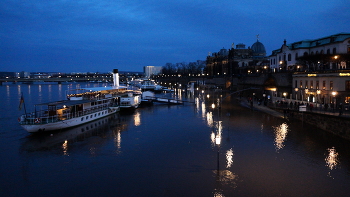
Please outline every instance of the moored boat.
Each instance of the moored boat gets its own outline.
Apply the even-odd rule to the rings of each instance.
[[[39,104],[35,105],[35,111],[30,113],[26,113],[18,118],[19,124],[26,130],[32,133],[46,131],[60,130],[76,126],[102,118],[117,112],[122,108],[136,108],[141,101],[141,100],[135,91],[128,90],[126,86],[119,86],[119,79],[118,70],[114,69],[113,73],[114,85],[109,87],[82,88],[74,91],[77,93],[67,94],[67,100],[57,101]]]
[[[130,90],[131,91],[126,91],[124,94],[120,95],[120,106],[119,104],[120,109],[134,109],[138,108],[141,102],[141,93],[140,91]]]
[[[157,84],[154,80],[146,78],[144,79],[136,79],[130,82],[130,85],[137,87],[141,89],[141,91],[150,91],[159,92],[163,90],[163,88],[162,86]]]
[[[119,107],[117,105],[118,102],[116,98],[109,99],[87,100],[68,100],[58,101],[46,103],[35,105],[35,109],[40,108],[39,110],[35,110],[35,112],[25,114],[20,117],[19,120],[20,125],[27,131],[32,133],[37,132],[59,130],[68,128],[76,126],[105,117],[118,111],[119,111]]]

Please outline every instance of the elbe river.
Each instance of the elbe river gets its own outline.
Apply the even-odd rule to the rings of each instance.
[[[132,112],[121,113],[69,130],[32,135],[21,128],[16,119],[25,111],[18,109],[21,93],[23,93],[27,112],[34,111],[33,105],[44,102],[66,99],[67,90],[82,87],[100,86],[105,84],[81,83],[61,84],[3,84],[0,88],[0,122],[1,126],[0,133],[0,197],[12,196],[146,196],[329,196],[350,196],[350,143],[300,121],[283,119],[242,107],[234,97],[227,96],[225,92],[205,91],[190,93],[175,91],[173,96],[189,101],[182,105],[174,105],[156,104],[139,108]],[[214,103],[216,107],[210,107]]]

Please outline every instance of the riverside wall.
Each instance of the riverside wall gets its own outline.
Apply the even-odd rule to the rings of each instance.
[[[289,115],[293,118],[300,120],[304,122],[315,126],[321,129],[331,133],[335,135],[345,139],[350,140],[350,118],[347,116],[341,116],[309,112],[300,112],[295,110],[291,110]],[[283,113],[284,111],[283,109],[279,109],[277,110]]]

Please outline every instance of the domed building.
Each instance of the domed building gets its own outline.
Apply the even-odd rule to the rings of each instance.
[[[229,50],[223,48],[219,52],[213,53],[209,53],[206,60],[206,74],[209,76],[232,76],[236,74],[244,75],[249,74],[253,74],[258,73],[267,72],[269,63],[268,57],[266,57],[266,51],[265,46],[259,41],[259,37],[257,34],[257,41],[250,47],[246,48],[246,45],[242,43],[236,44],[236,48],[233,42]]]
[[[261,42],[260,43],[258,39],[252,46],[251,48],[253,52],[252,55],[254,57],[259,57],[259,58],[267,56],[266,55],[266,51],[264,46]]]

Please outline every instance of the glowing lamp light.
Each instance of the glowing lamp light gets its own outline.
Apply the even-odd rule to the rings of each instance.
[[[216,144],[216,145],[220,145],[221,143],[221,137],[220,136],[216,136],[215,140]]]

